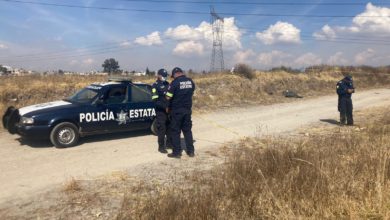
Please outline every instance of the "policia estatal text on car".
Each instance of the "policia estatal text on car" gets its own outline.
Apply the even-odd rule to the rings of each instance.
[[[172,76],[174,79],[169,87],[168,91],[166,95],[167,99],[171,101],[170,105],[171,121],[170,127],[172,136],[173,152],[167,156],[169,157],[176,158],[180,158],[182,151],[180,143],[180,136],[182,130],[184,137],[186,145],[186,152],[189,157],[194,157],[194,148],[192,130],[192,122],[191,118],[192,110],[192,99],[195,89],[195,85],[193,81],[189,78],[185,76],[183,72],[180,68],[177,67],[172,70]]]
[[[168,74],[165,69],[160,69],[157,74],[157,78],[156,82],[152,86],[152,98],[155,103],[156,115],[156,123],[158,139],[158,151],[162,153],[168,153],[166,149],[167,147],[171,147],[170,135],[169,128],[169,121],[168,114],[166,111],[169,105],[169,101],[165,97],[170,83],[166,81]]]

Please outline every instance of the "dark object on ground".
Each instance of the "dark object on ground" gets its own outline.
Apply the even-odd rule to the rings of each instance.
[[[283,90],[283,95],[288,98],[303,98],[303,97],[299,95],[295,92],[290,90],[285,90],[284,92]]]

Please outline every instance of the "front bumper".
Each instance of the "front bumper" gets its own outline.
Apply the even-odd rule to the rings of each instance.
[[[51,129],[49,125],[30,125],[20,124],[20,120],[21,116],[19,114],[19,110],[11,106],[7,110],[3,116],[2,120],[4,128],[8,130],[9,133],[14,134],[19,134],[19,135],[24,137],[40,139],[47,138],[49,137]]]
[[[51,128],[47,125],[27,125],[17,124],[16,126],[17,130],[16,133],[23,137],[38,139],[45,139],[49,138]]]

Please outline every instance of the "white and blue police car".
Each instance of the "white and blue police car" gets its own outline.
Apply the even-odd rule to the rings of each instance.
[[[150,85],[142,83],[134,83],[130,80],[118,79],[111,79],[107,82],[101,83],[94,83],[82,89],[68,98],[57,101],[29,106],[18,109],[11,107],[8,108],[2,119],[3,125],[11,134],[18,134],[23,137],[30,138],[49,138],[53,145],[57,147],[68,147],[77,145],[79,138],[88,135],[108,133],[151,129],[154,134],[155,132],[154,120],[156,115],[154,102],[152,100],[152,89]]]

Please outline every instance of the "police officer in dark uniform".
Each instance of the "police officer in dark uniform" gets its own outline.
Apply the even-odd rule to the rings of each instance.
[[[354,124],[353,117],[353,106],[351,97],[355,90],[353,83],[352,77],[348,74],[345,78],[338,82],[336,88],[337,93],[339,97],[338,107],[340,114],[340,124],[342,125],[346,124],[348,125],[352,125]]]
[[[168,108],[169,102],[165,97],[169,86],[169,83],[165,80],[167,80],[168,72],[164,69],[160,69],[157,74],[157,78],[156,82],[152,86],[152,98],[155,103],[156,117],[156,123],[158,139],[158,144],[159,146],[158,151],[162,153],[168,153],[166,148],[171,146],[170,138],[169,123],[169,116],[166,110]]]
[[[173,152],[167,156],[169,157],[176,158],[180,158],[182,153],[180,137],[181,132],[183,132],[184,137],[186,145],[186,152],[188,156],[193,157],[195,156],[194,152],[194,148],[192,130],[192,121],[191,117],[192,111],[192,97],[194,93],[195,89],[195,85],[191,78],[186,77],[181,69],[176,66],[172,71],[172,76],[174,79],[169,87],[168,91],[166,94],[167,99],[171,101],[170,106],[170,110],[166,110],[171,112],[171,122],[170,126],[172,138]]]

